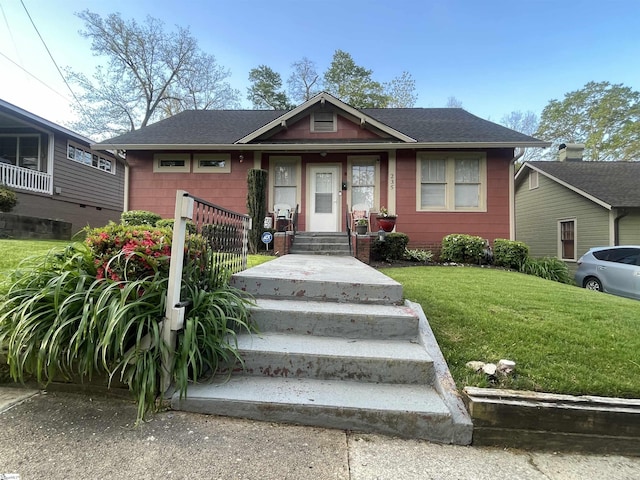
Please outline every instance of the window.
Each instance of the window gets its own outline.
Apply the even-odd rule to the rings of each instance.
[[[195,154],[193,155],[194,164],[193,173],[231,173],[231,165],[230,154]]]
[[[15,135],[13,136],[0,136],[0,162],[34,170],[40,170],[40,135]]]
[[[175,172],[189,173],[191,169],[190,168],[191,161],[190,160],[190,154],[184,153],[163,153],[163,154],[154,154],[154,164],[153,169],[154,173],[177,173]]]
[[[317,111],[312,114],[311,119],[311,132],[333,132],[337,131],[336,124],[336,115],[332,112],[327,112]]]
[[[375,164],[354,164],[352,167],[352,174],[351,178],[352,186],[351,205],[366,204],[369,211],[375,206],[375,180],[376,174]]]
[[[425,154],[419,154],[417,164],[419,181],[418,188],[418,202],[417,209],[423,211],[484,211],[486,207],[486,159],[484,154]]]
[[[602,250],[594,252],[593,256],[600,260],[631,265],[640,265],[640,248],[624,247],[622,248],[618,247],[616,248]]]
[[[300,203],[300,191],[299,186],[301,183],[301,167],[301,158],[297,156],[286,156],[278,157],[272,156],[270,159],[270,166],[269,177],[271,197],[270,204],[287,204],[293,208]]]
[[[576,260],[575,254],[576,250],[575,231],[576,222],[573,218],[572,220],[563,220],[559,222],[559,233],[560,243],[559,247],[560,251],[560,258],[563,260]]]
[[[529,186],[529,190],[535,189],[538,188],[539,184],[539,176],[537,171],[530,170],[528,176]]]
[[[111,159],[106,158],[96,153],[94,153],[87,148],[68,143],[67,148],[67,158],[75,161],[107,172],[115,175],[115,162]]]

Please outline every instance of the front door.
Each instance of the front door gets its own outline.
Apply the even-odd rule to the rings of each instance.
[[[339,187],[340,175],[340,170],[339,166],[309,166],[309,176],[309,220],[307,230],[318,232],[335,232],[339,231],[340,225],[339,221],[340,217]]]

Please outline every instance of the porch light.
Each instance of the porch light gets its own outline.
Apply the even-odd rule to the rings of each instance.
[[[380,242],[384,242],[385,240],[386,232],[382,229],[381,228],[378,232],[378,239]]]

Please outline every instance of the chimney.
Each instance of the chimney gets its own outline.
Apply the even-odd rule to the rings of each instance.
[[[584,144],[570,143],[562,143],[559,147],[559,161],[582,161],[583,153],[585,145]]]

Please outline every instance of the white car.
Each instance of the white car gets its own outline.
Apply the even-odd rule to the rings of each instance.
[[[577,285],[585,288],[640,300],[640,246],[615,246],[592,248],[577,261],[578,267],[574,277]]]

